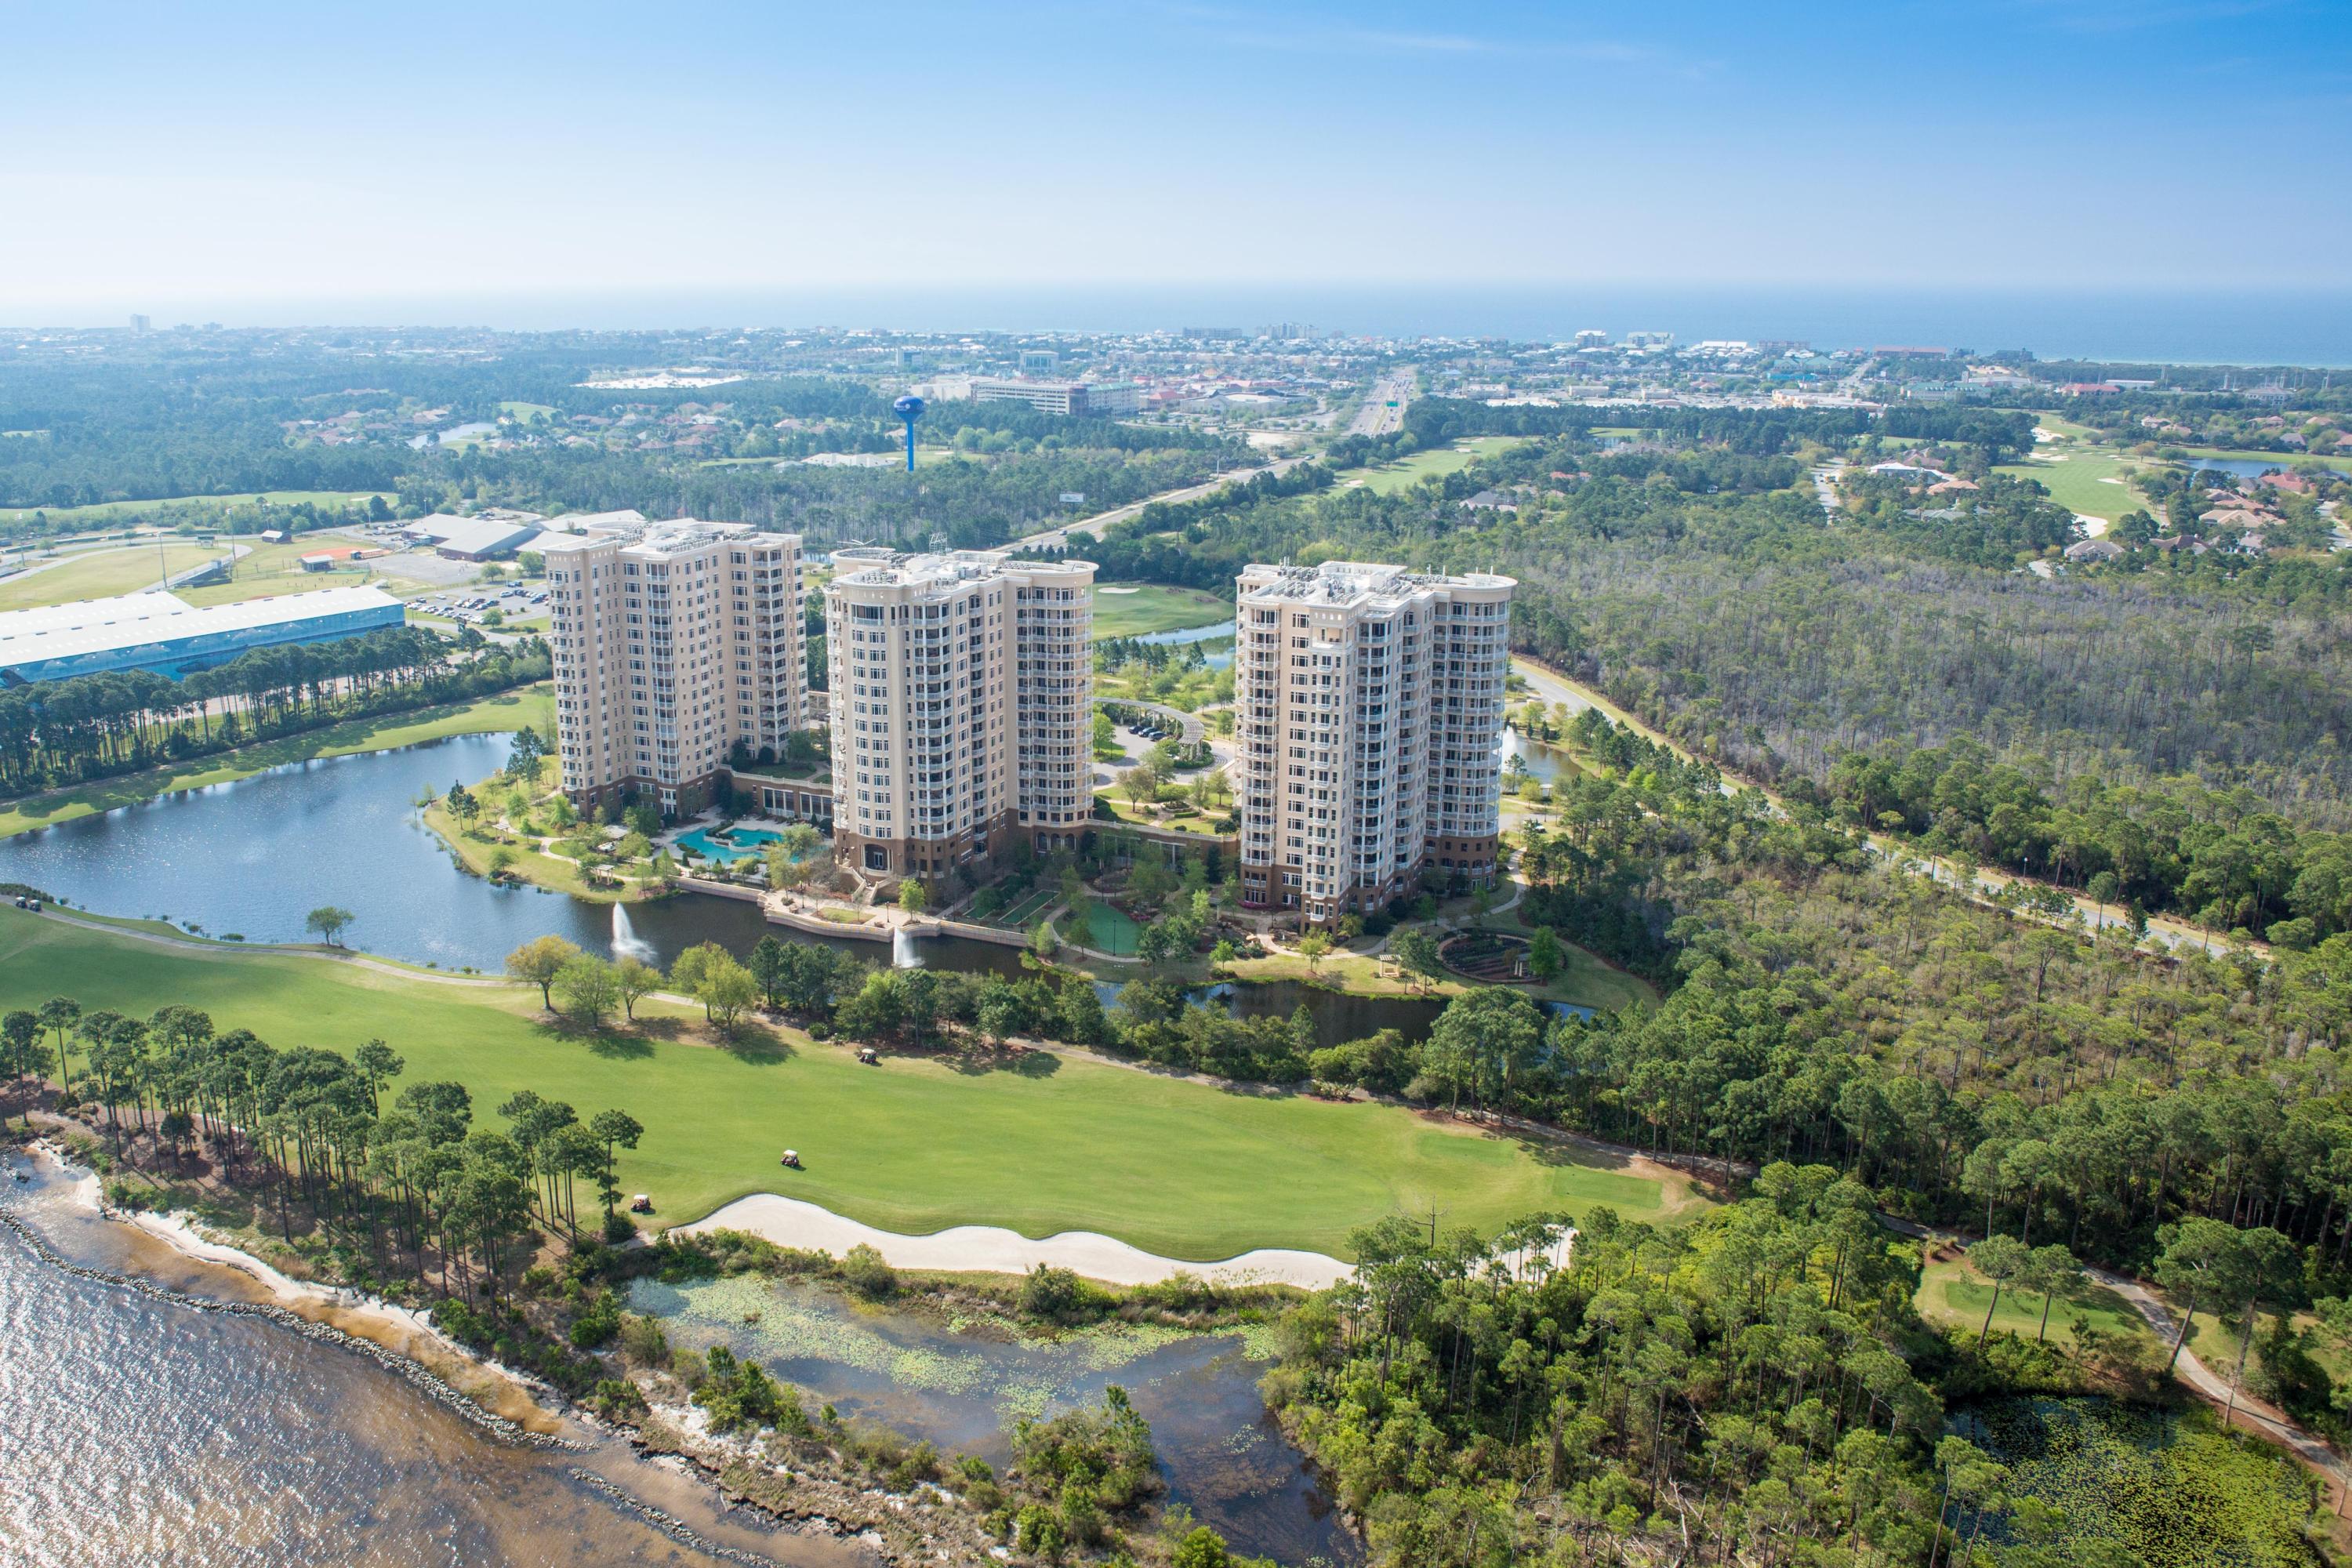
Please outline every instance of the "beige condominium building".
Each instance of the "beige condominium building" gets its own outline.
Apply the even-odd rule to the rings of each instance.
[[[545,539],[562,783],[568,794],[586,804],[625,794],[668,813],[692,813],[707,805],[738,741],[755,757],[772,753],[804,720],[801,537],[740,525],[679,521],[617,525],[604,531]]]
[[[1091,616],[1094,565],[1087,562],[1013,563],[998,552],[904,553],[860,547],[835,552],[835,575],[825,587],[835,856],[841,865],[882,881],[915,877],[932,884],[961,865],[1001,852],[1023,833],[1040,850],[1074,846],[1091,811]]]
[[[1513,579],[1488,574],[1432,575],[1380,564],[1332,562],[1311,567],[1251,565],[1238,577],[1236,681],[1242,896],[1245,906],[1295,911],[1311,922],[1371,910],[1418,889],[1425,872],[1475,886],[1490,885],[1496,871],[1501,732]]]

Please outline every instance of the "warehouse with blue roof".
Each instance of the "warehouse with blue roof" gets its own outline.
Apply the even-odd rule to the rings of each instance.
[[[209,606],[192,605],[168,593],[152,592],[0,613],[0,683],[15,686],[121,670],[148,670],[175,679],[224,664],[257,647],[330,641],[404,624],[404,605],[373,586],[349,586]]]

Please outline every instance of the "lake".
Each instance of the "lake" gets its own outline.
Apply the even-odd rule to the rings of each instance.
[[[527,886],[502,886],[463,871],[413,804],[427,789],[488,776],[505,763],[509,735],[461,736],[394,750],[289,764],[247,779],[170,795],[0,840],[0,881],[20,882],[100,914],[164,919],[217,939],[236,934],[251,942],[303,942],[308,911],[332,903],[357,916],[344,940],[360,950],[446,970],[502,971],[506,953],[539,935],[560,934],[593,953],[635,955],[666,966],[688,946],[712,940],[740,954],[766,935],[850,952],[871,961],[1019,977],[1020,949],[956,937],[901,938],[898,946],[772,927],[752,902],[694,894],[624,906],[592,902]],[[1365,1037],[1386,1026],[1423,1039],[1443,1005],[1431,999],[1353,996],[1288,982],[1205,989],[1243,1016],[1287,1016],[1303,1002],[1316,1016],[1323,1044]]]
[[[1219,646],[1203,650],[1205,667],[1213,669],[1229,668],[1234,661],[1234,642],[1237,630],[1237,621],[1229,619],[1213,625],[1145,634],[1128,639],[1137,643],[1167,646],[1180,646],[1194,644],[1215,644]]]
[[[754,904],[691,894],[628,906],[599,904],[527,886],[498,885],[458,869],[446,844],[424,824],[415,803],[425,791],[486,778],[506,762],[508,734],[458,736],[389,751],[290,764],[243,780],[180,792],[0,840],[0,881],[24,882],[75,905],[110,915],[163,918],[218,939],[235,934],[253,942],[303,942],[308,911],[332,903],[356,914],[345,941],[370,952],[445,969],[501,970],[506,953],[539,935],[557,934],[608,957],[618,949],[666,965],[688,946],[711,940],[741,952],[772,930]],[[916,939],[914,955],[942,967],[992,967],[999,950],[951,940]],[[889,950],[878,943],[794,934],[793,939],[846,948],[887,963]]]

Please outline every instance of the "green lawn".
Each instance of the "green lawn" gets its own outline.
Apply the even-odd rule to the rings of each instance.
[[[393,496],[391,491],[282,490],[212,496],[187,496],[145,500],[125,500],[60,509],[0,509],[0,522],[26,521],[38,513],[55,524],[70,527],[100,527],[162,515],[222,511],[231,507],[260,502],[284,507],[307,502],[320,509],[341,509],[354,503],[364,503],[373,495]]]
[[[1453,446],[1422,451],[1383,467],[1345,471],[1340,477],[1340,483],[1360,479],[1364,487],[1378,494],[1390,494],[1406,489],[1424,479],[1454,473],[1468,467],[1476,458],[1491,456],[1519,442],[1519,437],[1491,437],[1472,438]]]
[[[162,549],[152,543],[93,551],[69,557],[61,563],[0,582],[0,612],[137,593],[157,584],[166,574],[190,569],[224,553],[222,550],[174,543]]]
[[[1928,1263],[1924,1270],[1916,1302],[1923,1317],[1931,1321],[1959,1327],[1973,1334],[1983,1325],[1992,1286],[1960,1258]],[[2085,1281],[2070,1296],[2060,1296],[2050,1310],[2048,1339],[2062,1345],[2074,1342],[2069,1322],[2079,1313],[2096,1330],[2111,1335],[2154,1338],[2151,1330],[2126,1300],[2105,1288]],[[2040,1294],[2003,1288],[1991,1328],[2032,1338],[2039,1330],[2044,1302]]]
[[[1489,1230],[1531,1211],[1608,1205],[1640,1217],[1685,1205],[1688,1196],[1600,1157],[1438,1123],[1394,1107],[1244,1093],[1068,1058],[1031,1056],[1021,1068],[982,1072],[903,1057],[863,1068],[849,1049],[784,1032],[764,1044],[723,1050],[684,1041],[572,1038],[539,1021],[535,989],[456,986],[281,953],[172,948],[0,908],[0,1008],[34,1006],[53,994],[141,1015],[174,1002],[205,1009],[220,1027],[247,1026],[271,1043],[346,1049],[380,1036],[405,1057],[407,1079],[456,1079],[468,1085],[478,1121],[496,1123],[488,1110],[522,1087],[570,1101],[584,1115],[620,1106],[646,1125],[640,1148],[621,1157],[621,1188],[652,1194],[665,1223],[684,1222],[749,1192],[779,1191],[886,1228],[923,1233],[961,1223],[1003,1224],[1034,1237],[1069,1228],[1097,1229],[1164,1255],[1210,1261],[1260,1245],[1344,1252],[1349,1229],[1391,1213],[1443,1212],[1445,1223]],[[805,1171],[780,1171],[776,1154],[787,1143],[801,1152]]]
[[[1097,584],[1093,606],[1093,624],[1096,641],[1215,625],[1234,619],[1234,605],[1202,590],[1154,584]],[[1106,587],[1134,588],[1133,594],[1103,592]]]
[[[194,605],[208,605],[363,584],[373,575],[366,564],[341,566],[324,572],[304,572],[299,563],[300,556],[359,542],[354,538],[339,533],[306,533],[282,543],[253,543],[247,553],[232,563],[228,581],[184,590],[179,595]]]
[[[145,800],[162,794],[236,780],[289,763],[404,746],[450,735],[509,730],[529,724],[551,736],[554,724],[551,688],[544,684],[452,706],[364,719],[243,748],[178,769],[158,769],[19,801],[0,811],[0,837]]]
[[[2073,511],[2114,521],[2127,511],[2145,509],[2147,503],[2129,483],[2137,464],[2104,450],[2063,443],[2051,443],[2042,447],[2035,459],[2021,464],[2000,466],[1995,471],[2006,476],[2035,479],[2050,490],[2053,500]],[[2124,483],[2105,482],[2119,478]]]

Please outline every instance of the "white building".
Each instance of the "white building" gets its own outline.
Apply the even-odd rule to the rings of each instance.
[[[825,586],[835,855],[843,866],[887,881],[913,876],[933,883],[961,865],[1002,852],[1022,833],[1040,850],[1074,846],[1091,811],[1091,563],[1014,563],[997,552],[910,554],[858,546],[834,552],[836,576]]]
[[[584,803],[624,792],[668,814],[700,810],[738,742],[755,757],[772,754],[803,722],[804,681],[799,535],[680,519],[609,533],[545,536],[562,780],[566,792]]]
[[[1502,723],[1512,579],[1496,575],[1433,576],[1383,564],[1328,563],[1314,567],[1251,565],[1238,577],[1236,674],[1242,896],[1245,906],[1294,910],[1311,922],[1378,908],[1419,888],[1425,872],[1469,885],[1489,885],[1496,869]]]
[[[979,402],[1022,402],[1042,412],[1066,416],[1095,416],[1136,413],[1140,405],[1140,388],[1133,383],[1092,383],[1049,380],[974,378],[971,383],[971,397]]]

